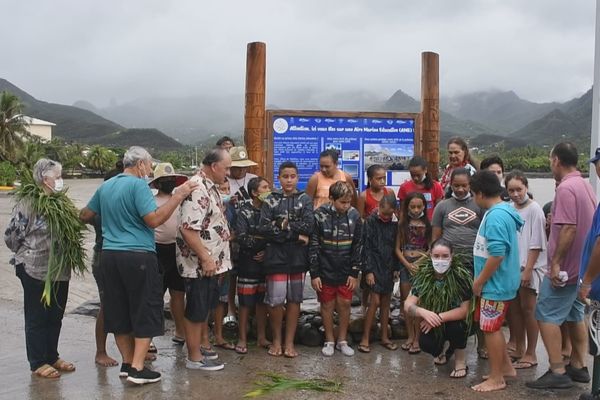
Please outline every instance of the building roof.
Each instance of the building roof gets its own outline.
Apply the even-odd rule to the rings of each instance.
[[[52,126],[56,126],[56,124],[51,122],[31,117],[23,115],[22,118],[23,122],[28,125],[33,125]]]

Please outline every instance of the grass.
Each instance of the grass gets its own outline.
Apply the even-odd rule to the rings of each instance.
[[[331,380],[318,378],[304,379],[291,378],[280,374],[266,372],[259,375],[269,379],[261,381],[257,381],[253,384],[258,387],[245,394],[243,398],[253,398],[278,392],[288,390],[307,390],[319,392],[325,392],[342,393],[341,387],[343,383]]]

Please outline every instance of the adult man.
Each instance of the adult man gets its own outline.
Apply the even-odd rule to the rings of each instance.
[[[234,142],[231,138],[227,136],[222,136],[216,143],[216,147],[224,149],[228,151],[233,147],[236,146]]]
[[[577,285],[580,269],[580,263],[586,235],[590,228],[596,204],[596,199],[590,184],[582,178],[577,170],[578,154],[574,145],[570,143],[558,143],[552,150],[550,154],[551,169],[555,179],[560,182],[556,190],[551,212],[552,218],[548,248],[548,273],[541,285],[536,311],[536,318],[539,324],[541,336],[548,354],[550,369],[541,377],[535,381],[525,383],[528,387],[537,389],[568,388],[573,386],[573,381],[582,382],[589,382],[590,378],[584,359],[587,342],[587,334],[584,322],[584,305],[577,297]],[[570,364],[565,366],[561,352],[562,340],[560,325],[565,322],[571,338],[572,352]]]
[[[158,208],[146,180],[152,169],[152,157],[143,147],[133,146],[125,154],[123,159],[124,171],[101,185],[85,208],[80,212],[80,217],[84,222],[91,223],[96,215],[101,215],[103,240],[100,267],[103,288],[104,318],[105,332],[114,334],[116,342],[123,359],[120,376],[136,384],[152,383],[161,380],[161,374],[144,367],[144,361],[152,337],[163,335],[163,310],[162,287],[155,250],[154,228],[164,223],[179,205],[198,184],[190,183],[182,184],[170,200]]]
[[[208,336],[208,315],[215,309],[219,296],[219,279],[223,279],[223,274],[231,269],[229,242],[230,234],[223,204],[217,185],[225,182],[231,166],[231,157],[225,149],[217,148],[209,151],[202,162],[202,167],[190,181],[196,183],[197,187],[181,206],[181,219],[177,237],[177,257],[178,269],[185,282],[186,297],[185,322],[185,332],[188,355],[186,362],[186,368],[212,371],[222,369],[224,364],[215,361],[219,356],[209,347],[205,347]]]
[[[232,147],[229,151],[232,160],[230,173],[227,179],[230,186],[230,193],[236,196],[238,202],[250,202],[252,201],[247,189],[247,185],[248,181],[257,176],[248,172],[248,168],[257,165],[257,163],[249,159],[247,151],[244,146],[238,146],[236,147]],[[236,206],[241,206],[241,203],[240,203]]]

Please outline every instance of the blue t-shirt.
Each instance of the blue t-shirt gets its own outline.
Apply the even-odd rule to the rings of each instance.
[[[520,284],[520,267],[517,232],[525,224],[515,208],[504,202],[495,205],[487,211],[479,228],[473,249],[474,259],[474,274],[476,279],[481,273],[488,257],[495,256],[504,257],[500,265],[483,287],[481,297],[488,300],[501,301],[507,301],[515,298]]]
[[[143,217],[157,209],[156,202],[148,185],[144,180],[128,174],[121,174],[103,183],[94,194],[87,206],[90,210],[101,216],[103,241],[102,250],[126,250],[155,252],[155,245],[154,230],[145,224]]]
[[[596,210],[593,218],[593,222],[590,230],[586,238],[582,254],[580,270],[580,278],[582,278],[586,272],[593,249],[597,240],[600,235],[600,205]],[[589,297],[594,300],[600,300],[600,278],[596,278],[592,283],[592,288]]]

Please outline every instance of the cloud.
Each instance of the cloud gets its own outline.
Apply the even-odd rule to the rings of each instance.
[[[4,42],[0,76],[9,80],[41,99],[66,103],[85,98],[103,107],[112,97],[120,102],[145,97],[167,97],[218,94],[225,96],[242,95],[244,89],[246,46],[249,41],[267,42],[268,74],[268,94],[312,88],[324,92],[368,91],[384,98],[401,88],[416,98],[420,95],[420,52],[432,50],[440,54],[441,94],[450,94],[495,88],[515,91],[522,97],[538,101],[565,100],[586,91],[593,82],[594,2],[583,0],[564,1],[556,0],[478,0],[451,1],[417,0],[403,1],[329,0],[199,2],[190,0],[171,2],[148,0],[85,2],[73,0],[31,1],[2,0],[4,10],[10,10],[10,18],[4,18],[0,29]]]

